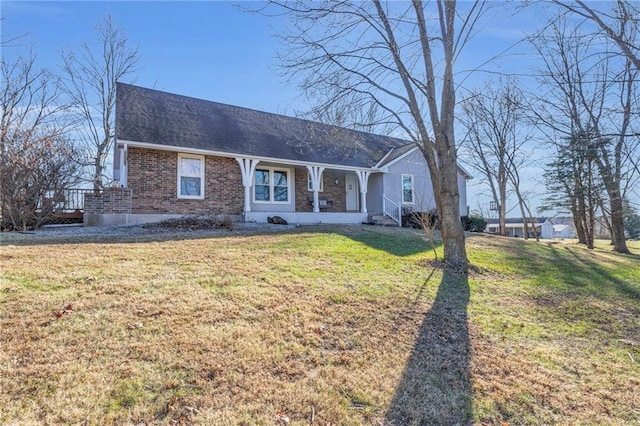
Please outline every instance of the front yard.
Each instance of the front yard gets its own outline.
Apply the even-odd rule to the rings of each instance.
[[[0,424],[131,423],[246,425],[314,424],[325,425],[481,424],[629,424],[640,420],[640,257],[615,255],[605,247],[590,251],[569,242],[540,243],[474,234],[467,239],[469,256],[474,268],[468,279],[443,275],[428,243],[418,231],[364,226],[287,228],[284,232],[156,235],[3,240],[0,251]]]

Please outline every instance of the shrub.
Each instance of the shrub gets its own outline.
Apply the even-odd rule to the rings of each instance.
[[[464,230],[470,232],[483,232],[486,228],[487,223],[485,219],[481,217],[477,216],[463,216],[461,219],[463,224]]]
[[[436,209],[425,212],[415,212],[413,211],[405,212],[402,217],[402,223],[404,227],[422,228],[426,227],[430,229],[440,229],[440,223]]]

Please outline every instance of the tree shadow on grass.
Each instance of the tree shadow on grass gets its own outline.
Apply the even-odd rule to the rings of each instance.
[[[622,295],[633,299],[640,300],[640,286],[632,286],[630,281],[627,282],[614,276],[601,265],[597,263],[588,261],[580,255],[579,251],[571,247],[564,247],[565,252],[572,256],[573,260],[571,261],[576,267],[588,272],[586,276],[590,278],[589,283],[598,282],[607,283],[606,290],[614,290]],[[563,261],[562,257],[557,249],[552,252],[558,260],[558,265]],[[566,274],[568,283],[575,285],[575,275]],[[631,256],[622,254],[616,254],[622,257],[626,256],[632,260],[636,260],[635,256]],[[604,289],[598,289],[601,291]]]
[[[385,251],[396,256],[408,256],[430,250],[441,245],[440,241],[428,242],[417,233],[414,235],[394,228],[383,230],[376,227],[365,227],[358,225],[315,225],[298,227],[294,225],[283,226],[279,225],[262,224],[258,227],[254,226],[247,227],[236,223],[231,229],[223,228],[199,229],[192,230],[186,229],[160,228],[140,226],[118,226],[86,229],[79,233],[70,228],[67,236],[64,229],[58,230],[56,235],[38,231],[32,231],[25,233],[0,233],[0,247],[12,245],[19,246],[67,245],[90,244],[128,244],[173,241],[184,241],[204,239],[271,235],[276,236],[288,234],[309,233],[340,234],[374,249]]]
[[[469,291],[468,276],[445,272],[439,287],[435,301],[422,322],[419,334],[385,418],[385,424],[394,426],[409,425],[463,425],[472,423],[472,392],[470,374],[471,351],[468,328],[467,307],[469,300]]]
[[[418,233],[412,234],[405,233],[401,234],[398,228],[392,228],[395,232],[383,232],[379,229],[375,229],[355,228],[357,232],[343,233],[342,234],[373,249],[384,251],[395,256],[401,257],[413,255],[438,248],[442,245],[441,241],[428,241]]]

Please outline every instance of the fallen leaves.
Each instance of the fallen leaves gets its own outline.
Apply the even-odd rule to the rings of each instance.
[[[324,326],[319,326],[315,328],[314,327],[313,332],[316,334],[321,335],[325,333],[326,329]]]
[[[56,318],[60,318],[65,315],[70,313],[73,312],[73,308],[71,304],[68,304],[62,309],[54,313],[54,314]]]
[[[139,317],[145,317],[147,318],[152,317],[156,317],[163,314],[163,311],[161,310],[156,311],[152,312],[148,312],[147,310],[143,309],[136,309],[136,315]]]
[[[126,329],[133,330],[139,329],[144,327],[144,324],[141,322],[135,322],[137,323],[129,324]]]

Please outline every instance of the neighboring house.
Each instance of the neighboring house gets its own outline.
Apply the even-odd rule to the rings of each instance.
[[[375,214],[385,214],[398,222],[403,210],[426,211],[436,207],[426,162],[416,144],[395,138],[356,131],[310,121],[192,98],[119,83],[117,87],[114,169],[115,186],[98,196],[89,196],[85,202],[85,225],[141,223],[186,215],[212,215],[229,217],[235,220],[266,222],[268,217],[277,215],[292,223],[362,223]],[[466,180],[471,176],[459,167],[458,182],[461,215],[467,214]]]
[[[553,234],[554,238],[564,238],[562,239],[571,238],[576,238],[577,234],[575,228],[575,224],[572,217],[555,217],[551,219],[553,226]]]
[[[537,231],[539,238],[545,239],[560,238],[573,238],[575,234],[571,220],[564,218],[556,218],[538,217],[534,219],[534,225]],[[523,237],[525,233],[524,230],[524,224],[522,218],[506,218],[506,236],[517,237]],[[486,219],[487,223],[485,232],[499,234],[500,228],[499,219]],[[531,227],[531,222],[527,221],[529,237],[534,237],[534,233]]]

